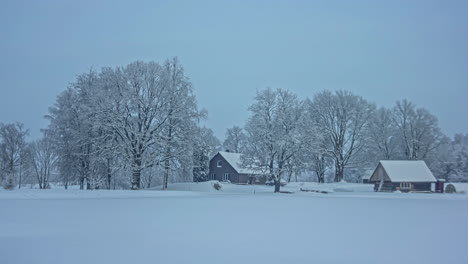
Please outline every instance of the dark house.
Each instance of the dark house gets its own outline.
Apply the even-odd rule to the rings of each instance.
[[[384,160],[380,161],[369,180],[374,186],[374,191],[383,191],[422,192],[432,192],[437,181],[429,169],[424,161],[396,161]]]
[[[210,161],[209,166],[209,179],[212,180],[224,181],[239,184],[265,184],[266,178],[265,176],[251,169],[242,167],[241,164],[241,153],[223,152],[219,151]]]

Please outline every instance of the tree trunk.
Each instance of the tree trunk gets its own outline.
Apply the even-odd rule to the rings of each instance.
[[[168,181],[169,172],[170,166],[169,161],[170,160],[166,159],[165,164],[165,166],[163,178],[163,190],[166,190],[167,189]]]
[[[281,187],[280,182],[280,180],[276,180],[276,179],[274,180],[275,188],[274,192],[276,193],[280,192],[280,185]]]
[[[108,186],[107,186],[108,188],[106,189],[110,190],[111,188],[111,184],[112,174],[110,164],[110,159],[107,159],[107,174]]]
[[[131,188],[132,190],[136,190],[140,189],[141,175],[141,169],[133,169],[132,178]]]
[[[336,162],[335,165],[335,182],[339,182],[343,180],[344,171],[343,164],[340,162]]]

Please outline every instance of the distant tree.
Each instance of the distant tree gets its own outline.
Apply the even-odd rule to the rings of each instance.
[[[468,134],[463,135],[458,133],[454,138],[452,145],[454,150],[453,154],[454,158],[453,157],[453,162],[455,162],[454,171],[454,179],[459,180],[468,181]]]
[[[49,181],[51,173],[55,168],[57,159],[57,156],[54,150],[54,147],[50,139],[45,136],[41,139],[37,140],[33,142],[29,145],[30,161],[34,170],[38,183],[40,189],[45,189],[49,188]]]
[[[317,182],[321,183],[325,183],[325,173],[332,164],[332,158],[328,149],[329,145],[328,137],[320,126],[320,118],[315,113],[313,102],[306,98],[304,105],[305,105],[305,111],[303,120],[302,139],[303,148],[304,148],[302,155],[302,163],[307,169],[312,170],[317,178]]]
[[[209,168],[209,160],[220,148],[220,141],[216,137],[211,129],[204,127],[199,127],[195,136],[193,148],[193,180],[196,182],[206,181],[209,180],[209,174],[208,176]]]
[[[8,181],[9,185],[18,183],[19,188],[21,188],[23,174],[25,155],[26,141],[26,137],[29,133],[22,123],[6,124],[0,124],[0,155],[2,167],[3,175],[3,181]]]
[[[58,158],[56,163],[60,178],[66,190],[71,183],[76,181],[80,181],[80,187],[83,188],[83,183],[86,176],[81,168],[86,165],[82,154],[84,149],[80,142],[81,122],[80,111],[78,103],[78,95],[75,90],[70,87],[59,95],[54,106],[49,108],[49,114],[45,117],[50,121],[46,130],[49,140],[53,145]]]
[[[281,89],[273,90],[268,88],[257,93],[254,103],[249,108],[251,115],[245,128],[247,139],[245,154],[242,161],[245,166],[250,167],[266,174],[275,184],[274,192],[279,192],[281,179],[286,172],[286,167],[288,163],[301,149],[302,145],[300,141],[300,123],[303,111],[302,102],[298,99],[296,95],[286,90]]]
[[[169,96],[167,125],[163,125],[163,131],[161,139],[164,150],[163,158],[164,162],[163,189],[167,189],[167,185],[169,180],[169,174],[177,168],[180,168],[184,161],[193,158],[189,150],[193,135],[196,131],[196,125],[195,120],[203,116],[203,113],[198,111],[196,101],[192,91],[192,85],[184,73],[184,71],[177,58],[167,60],[163,67],[163,74],[166,84],[170,91]]]
[[[414,104],[406,100],[401,101],[397,101],[396,105],[393,110],[393,119],[394,123],[398,129],[399,136],[401,137],[405,159],[410,160],[414,160],[427,159],[440,145],[444,137],[439,128],[437,118],[425,109],[421,108],[416,108]]]
[[[374,112],[375,106],[369,103],[361,97],[353,94],[347,91],[338,91],[334,93],[328,91],[324,91],[314,96],[313,105],[313,113],[318,119],[318,126],[323,129],[328,141],[328,153],[333,157],[335,169],[335,182],[343,181],[344,175],[344,169],[352,163],[357,163],[358,161],[354,159],[357,153],[361,151],[364,145],[366,138],[365,132],[372,114]]]
[[[392,111],[385,108],[379,108],[371,117],[369,121],[368,129],[369,139],[368,150],[369,158],[376,161],[381,160],[385,160],[394,159],[398,157],[397,150],[398,152],[398,143],[399,139],[397,127],[393,120],[393,116]]]
[[[246,143],[246,136],[242,128],[241,128],[237,126],[233,126],[232,128],[228,128],[226,131],[226,137],[223,143],[224,148],[227,150],[237,153],[242,153],[244,147]]]

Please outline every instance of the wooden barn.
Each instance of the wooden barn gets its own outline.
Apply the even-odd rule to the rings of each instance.
[[[424,161],[381,160],[369,180],[375,186],[374,191],[385,191],[389,192],[393,191],[412,192],[429,192],[434,191],[435,184],[437,181]]]
[[[210,160],[209,167],[209,179],[212,180],[224,181],[239,184],[265,184],[266,180],[266,176],[260,174],[254,170],[247,168],[241,167],[241,153],[225,152],[220,151]]]

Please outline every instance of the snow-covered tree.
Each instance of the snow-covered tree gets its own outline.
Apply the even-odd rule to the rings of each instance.
[[[210,178],[208,176],[209,166],[209,161],[212,156],[220,149],[220,141],[216,137],[211,129],[204,127],[199,127],[196,132],[194,136],[195,139],[193,143],[193,180],[196,182],[206,181]]]
[[[393,115],[391,110],[382,107],[377,110],[372,116],[369,122],[368,129],[369,140],[369,144],[367,144],[368,151],[368,155],[369,159],[374,161],[383,160],[394,159],[398,157],[398,142],[397,127],[393,121]]]
[[[228,128],[226,131],[226,135],[225,139],[223,143],[223,147],[227,150],[237,153],[242,153],[244,147],[246,143],[246,136],[242,128],[237,126],[233,126],[232,128]]]
[[[79,143],[80,119],[80,112],[78,106],[78,96],[75,90],[70,87],[58,96],[55,105],[49,108],[49,114],[45,116],[49,121],[49,125],[46,131],[50,140],[54,146],[58,158],[56,163],[60,178],[66,190],[70,184],[76,181],[80,181],[82,189],[83,187],[84,175],[79,175],[80,168],[83,167],[79,157],[82,148]]]
[[[192,156],[189,150],[193,139],[193,134],[196,133],[196,125],[195,120],[202,117],[203,113],[198,112],[196,101],[192,92],[191,83],[185,75],[182,67],[177,58],[174,58],[165,62],[163,69],[163,78],[170,91],[169,95],[167,124],[163,126],[163,131],[161,139],[164,150],[163,158],[164,162],[163,189],[167,189],[170,172],[180,167],[185,163],[191,160]]]
[[[26,137],[28,134],[28,130],[23,127],[25,126],[21,123],[4,124],[0,123],[0,147],[1,171],[0,176],[2,181],[6,181],[9,186],[18,184],[20,189],[22,183],[25,160]]]
[[[46,136],[42,137],[44,138],[34,141],[29,146],[30,161],[40,189],[45,189],[49,188],[49,180],[52,172],[55,168],[57,156],[54,150],[54,147],[50,139]]]
[[[414,160],[427,159],[438,148],[444,137],[439,128],[437,118],[424,108],[416,108],[414,104],[406,100],[397,102],[393,110],[393,121],[398,130],[398,136],[400,137],[403,148],[402,152],[404,153],[405,159]]]
[[[301,120],[303,112],[302,101],[294,94],[286,90],[281,89],[273,90],[268,88],[257,93],[254,103],[249,108],[251,115],[245,128],[247,139],[245,154],[242,161],[244,165],[256,169],[260,172],[265,173],[275,184],[275,192],[279,192],[281,179],[286,171],[287,163],[301,150],[300,133]]]
[[[317,182],[321,183],[325,183],[325,173],[332,164],[332,160],[328,148],[328,137],[324,134],[325,130],[320,128],[320,119],[315,114],[314,106],[313,102],[306,98],[304,105],[305,107],[305,112],[303,118],[303,126],[301,130],[303,150],[301,158],[304,167],[310,170],[312,170],[317,178]]]
[[[163,167],[163,186],[167,186],[170,172],[188,164],[192,159],[192,135],[196,128],[195,121],[202,114],[198,111],[196,101],[192,91],[191,84],[176,57],[162,65],[155,62],[135,62],[123,67],[104,68],[99,72],[92,70],[77,77],[67,90],[58,97],[56,105],[50,109],[49,118],[51,122],[48,129],[59,155],[59,167],[62,172],[76,170],[81,186],[86,181],[88,188],[110,187],[113,176],[116,172],[131,171],[131,189],[141,188],[141,174],[144,169],[152,167]],[[74,161],[67,165],[70,160]]]
[[[451,150],[452,150],[450,159],[447,160],[445,164],[449,165],[451,168],[451,174],[449,179],[453,181],[459,181],[468,182],[468,134],[456,134],[451,144]]]
[[[313,105],[313,114],[318,120],[318,124],[327,138],[328,143],[328,153],[333,157],[335,170],[335,181],[343,181],[344,169],[353,163],[355,165],[363,161],[355,160],[355,155],[361,151],[366,139],[366,135],[365,131],[375,107],[374,105],[369,103],[364,99],[347,91],[338,91],[333,93],[329,91],[324,91],[314,96]]]

